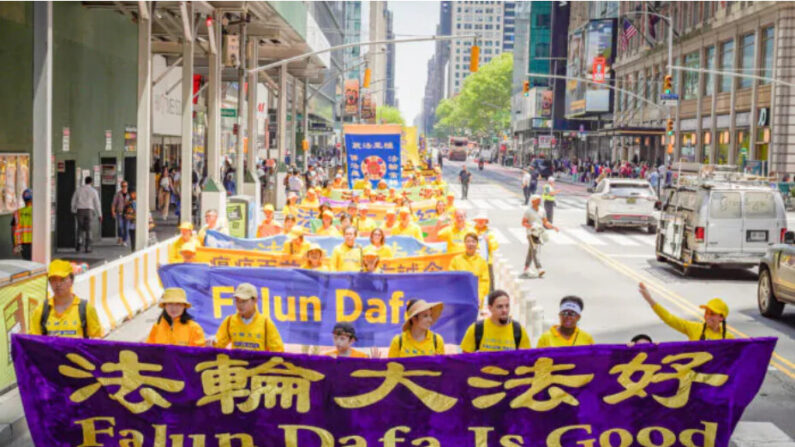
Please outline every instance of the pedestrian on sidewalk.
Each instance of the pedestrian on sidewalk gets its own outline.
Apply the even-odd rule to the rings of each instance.
[[[136,241],[135,243],[136,231],[136,192],[132,191],[129,195],[129,200],[128,200],[123,213],[123,217],[126,222],[126,231],[129,237],[131,250],[135,252]]]
[[[489,317],[473,324],[467,329],[460,345],[463,352],[467,353],[489,351],[500,351],[531,348],[529,336],[520,323],[512,319],[510,315],[510,297],[505,291],[498,289],[489,294],[487,300]]]
[[[96,190],[93,186],[93,178],[87,175],[83,185],[78,188],[72,196],[71,205],[71,210],[77,216],[78,230],[78,237],[76,247],[76,251],[80,250],[82,236],[82,244],[86,253],[91,253],[91,223],[95,212],[98,217],[99,221],[102,222],[102,211],[99,196]]]
[[[726,332],[726,320],[729,313],[729,309],[725,302],[719,298],[713,298],[704,305],[698,306],[704,310],[704,322],[689,321],[672,314],[652,298],[644,283],[640,282],[638,286],[641,295],[665,324],[687,336],[690,341],[734,339],[733,334]]]
[[[32,260],[32,218],[33,214],[32,203],[32,190],[26,189],[23,193],[24,206],[13,213],[12,221],[14,252],[20,254],[23,260]]]
[[[124,216],[124,211],[130,198],[130,195],[128,191],[128,181],[122,181],[120,189],[114,196],[111,208],[111,213],[116,222],[117,232],[117,244],[121,246],[127,246],[128,226],[128,222]]]
[[[459,173],[459,179],[461,184],[462,192],[461,196],[462,200],[467,200],[468,190],[471,178],[471,173],[467,169],[465,163]]]
[[[544,185],[542,198],[544,202],[544,209],[546,213],[546,217],[550,223],[553,223],[553,219],[556,196],[558,194],[558,190],[555,187],[555,178],[551,176],[548,179],[546,184]]]
[[[526,228],[528,243],[528,251],[526,257],[524,270],[521,276],[524,278],[533,278],[530,268],[532,262],[536,271],[537,277],[542,277],[546,273],[542,268],[538,258],[540,246],[544,237],[543,232],[548,229],[553,229],[557,232],[560,230],[547,220],[545,210],[540,207],[541,197],[535,194],[531,198],[531,204],[527,209],[522,220],[522,226]]]
[[[161,217],[164,221],[167,219],[169,212],[171,193],[173,186],[172,180],[170,176],[169,169],[164,167],[159,182],[159,205],[161,208]]]
[[[523,175],[521,183],[522,183],[522,188],[524,196],[524,206],[528,205],[531,194],[530,189],[531,180],[532,180],[530,173],[530,168],[526,168]]]
[[[560,302],[560,308],[559,312],[560,324],[552,327],[540,337],[537,348],[593,345],[594,341],[591,335],[580,329],[577,325],[580,319],[584,306],[583,300],[579,297],[570,295],[562,298]]]

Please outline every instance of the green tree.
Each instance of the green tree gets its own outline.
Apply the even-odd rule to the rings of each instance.
[[[386,105],[378,106],[376,112],[376,123],[394,124],[398,124],[405,125],[405,121],[403,118],[399,109]]]

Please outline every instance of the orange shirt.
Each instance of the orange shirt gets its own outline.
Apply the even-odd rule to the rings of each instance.
[[[267,224],[264,220],[259,226],[257,232],[257,237],[262,238],[266,237],[280,234],[282,230],[282,227],[272,222]]]
[[[190,320],[184,324],[177,320],[171,325],[161,316],[152,328],[146,341],[149,344],[158,344],[188,346],[205,346],[206,342],[204,333],[200,325],[193,320]]]
[[[353,348],[349,348],[349,354],[351,354],[347,357],[354,358],[369,358],[369,356],[363,352],[357,350]],[[333,350],[327,352],[322,355],[324,355],[334,357],[339,357],[337,348]]]

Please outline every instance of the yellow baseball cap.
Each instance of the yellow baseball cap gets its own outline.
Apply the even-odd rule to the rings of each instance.
[[[181,288],[174,287],[165,289],[159,305],[162,309],[166,304],[184,304],[186,307],[186,309],[191,307],[191,304],[187,301],[186,292]]]
[[[191,232],[194,228],[192,223],[188,222],[182,222],[179,226],[178,228],[181,230],[191,230]]]
[[[296,226],[291,229],[288,235],[288,239],[291,240],[291,241],[304,236],[304,231],[303,227],[300,227]]]
[[[326,254],[325,250],[316,243],[311,243],[308,249],[306,250],[305,255],[313,251],[320,251],[322,256],[325,256]]]
[[[180,249],[180,253],[185,252],[196,253],[196,245],[194,241],[190,241],[183,244]]]
[[[378,254],[377,249],[373,246],[366,246],[362,251],[362,256],[378,256]]]
[[[328,217],[332,219],[334,218],[334,215],[332,211],[326,210],[322,213],[322,217]]]
[[[717,314],[721,315],[725,318],[727,318],[729,313],[729,309],[727,304],[723,300],[719,298],[714,298],[709,300],[706,305],[700,305],[699,307],[703,309],[708,309]]]
[[[271,204],[269,203],[263,206],[263,211],[269,211],[273,212],[274,210],[274,206]]]
[[[258,294],[257,295],[257,290],[253,284],[247,283],[240,283],[235,290],[234,295],[235,298],[246,299],[256,299]]]
[[[72,264],[68,261],[60,259],[54,259],[50,264],[48,270],[48,277],[59,277],[63,278],[73,274]]]

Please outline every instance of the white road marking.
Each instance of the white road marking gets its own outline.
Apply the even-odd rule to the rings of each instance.
[[[477,199],[470,199],[469,201],[477,208],[486,210],[490,210],[494,208],[487,202],[488,201]]]
[[[509,211],[510,210],[515,210],[518,208],[517,207],[510,204],[505,203],[505,201],[500,199],[493,199],[489,202],[494,205],[497,209]]]
[[[509,228],[508,230],[515,239],[521,242],[527,242],[526,229],[522,227],[515,227],[513,228]]]
[[[458,200],[456,201],[455,202],[455,207],[461,209],[465,210],[469,210],[473,208],[472,204],[467,201]]]
[[[567,229],[566,231],[573,236],[583,242],[590,245],[606,245],[605,242],[595,236],[586,230],[579,228],[574,229]]]
[[[550,238],[550,242],[561,245],[573,245],[577,243],[575,240],[566,235],[562,232],[556,232],[553,230],[548,230],[547,232]]]
[[[636,246],[639,244],[631,239],[625,235],[615,234],[606,234],[602,236],[610,240],[619,245],[624,246]]]
[[[494,236],[497,242],[502,245],[510,243],[510,240],[503,232],[496,228],[490,228],[490,230]]]
[[[656,244],[656,236],[654,235],[642,236],[638,235],[636,236],[632,236],[634,240],[638,241],[646,245],[648,245],[654,247]]]
[[[731,444],[736,447],[752,447],[773,444],[777,447],[790,447],[795,446],[795,442],[781,429],[771,422],[762,422],[742,421],[737,424],[731,438]]]

